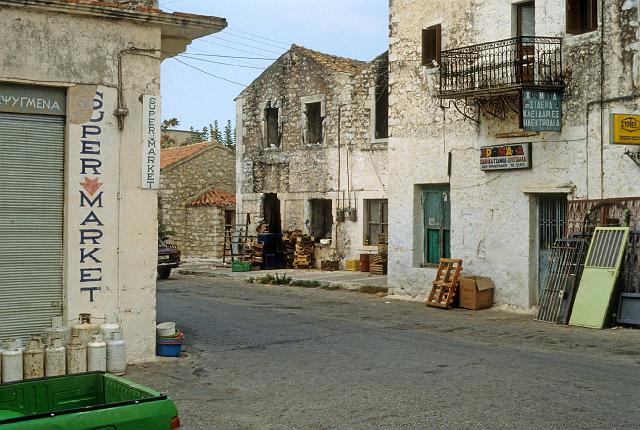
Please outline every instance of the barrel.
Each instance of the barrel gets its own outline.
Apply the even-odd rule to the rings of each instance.
[[[360,263],[359,268],[360,266],[360,272],[369,272],[370,270],[370,254],[360,254]]]

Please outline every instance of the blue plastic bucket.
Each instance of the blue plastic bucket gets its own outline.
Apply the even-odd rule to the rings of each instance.
[[[178,341],[174,340],[157,340],[156,345],[156,355],[166,357],[179,357],[181,353],[182,344],[182,340]]]

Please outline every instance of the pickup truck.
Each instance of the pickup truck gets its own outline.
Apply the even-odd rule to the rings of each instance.
[[[180,428],[180,420],[174,403],[166,395],[119,377],[100,372],[91,372],[82,374],[38,379],[0,384],[0,429],[5,430],[120,430],[174,430]]]

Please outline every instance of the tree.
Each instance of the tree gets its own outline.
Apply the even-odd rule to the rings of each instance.
[[[223,145],[224,145],[233,149],[235,149],[235,128],[232,127],[231,122],[230,120],[227,120],[227,123],[224,129]]]
[[[200,131],[195,130],[192,126],[190,129],[191,134],[184,144],[185,145],[193,144],[202,142],[210,140],[209,139],[209,130],[205,127]]]
[[[172,147],[176,146],[176,141],[168,135],[168,130],[172,129],[178,126],[181,122],[176,118],[169,118],[171,119],[166,119],[162,121],[161,126],[161,148],[165,148]]]
[[[221,143],[223,142],[223,139],[222,134],[219,128],[218,120],[214,120],[214,122],[212,126],[210,123],[210,133],[211,139]]]

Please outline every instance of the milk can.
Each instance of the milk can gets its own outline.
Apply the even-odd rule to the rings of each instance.
[[[102,336],[98,334],[93,336],[93,340],[87,344],[87,372],[98,371],[106,371],[106,343],[102,341]]]
[[[99,327],[96,325],[91,323],[91,314],[87,313],[83,313],[79,315],[79,319],[78,323],[73,326],[71,331],[71,335],[79,336],[81,340],[84,345],[88,344],[92,340],[92,336],[99,333]]]
[[[111,333],[116,332],[121,332],[121,326],[119,322],[118,313],[112,313],[110,314],[105,314],[105,323],[101,324],[99,328],[104,340],[107,341],[111,339]]]
[[[44,350],[40,336],[33,336],[27,349],[23,355],[24,375],[24,379],[28,380],[31,379],[41,378],[45,376],[44,361],[45,361]]]
[[[18,381],[23,380],[23,351],[18,346],[16,339],[8,344],[6,350],[2,352],[2,383]]]
[[[67,366],[67,373],[72,374],[85,373],[87,370],[87,349],[86,345],[83,345],[79,336],[72,336],[71,340],[66,350]]]
[[[44,334],[44,345],[50,345],[54,338],[58,337],[62,339],[64,344],[68,343],[70,337],[70,333],[71,329],[63,323],[62,317],[51,317],[51,327],[45,329]]]
[[[66,375],[66,357],[65,348],[63,345],[63,340],[60,338],[54,338],[52,342],[45,350],[45,377]]]
[[[107,372],[116,375],[124,375],[126,368],[126,361],[125,342],[122,337],[122,333],[118,331],[111,333],[111,337],[106,342],[106,346]]]

